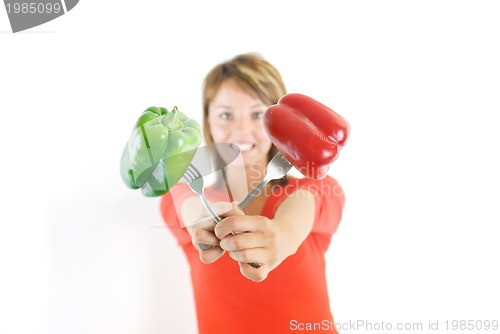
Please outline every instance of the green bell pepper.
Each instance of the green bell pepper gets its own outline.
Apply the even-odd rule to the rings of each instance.
[[[170,113],[166,108],[150,107],[145,110],[136,122],[131,135],[122,153],[120,164],[120,173],[125,185],[131,189],[141,189],[143,196],[154,197],[166,194],[180,179],[190,164],[201,141],[202,136],[200,126],[194,119],[190,119],[175,107]]]

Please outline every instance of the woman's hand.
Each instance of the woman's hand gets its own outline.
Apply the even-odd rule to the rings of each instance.
[[[249,279],[255,282],[261,282],[266,278],[269,272],[275,268],[287,257],[295,252],[291,250],[291,246],[278,226],[274,221],[262,216],[247,216],[233,204],[232,212],[233,214],[220,221],[214,228],[215,236],[220,239],[219,248],[224,251],[227,250],[231,258],[239,262],[240,268],[240,272]],[[249,263],[262,263],[259,268],[252,267]],[[235,235],[229,233],[234,231]]]
[[[203,263],[213,263],[223,255],[225,251],[219,245],[220,240],[214,235],[214,229],[216,223],[206,210],[202,210],[200,217],[193,222],[193,224],[187,227],[187,231],[191,235],[193,246],[199,251],[200,259]],[[235,206],[227,202],[219,202],[211,205],[213,211],[222,218],[234,215],[244,214],[235,208]],[[204,250],[200,248],[200,243],[214,246],[207,250]]]
[[[241,274],[255,282],[260,282],[267,278],[268,274],[289,256],[294,254],[309,234],[313,226],[315,214],[315,202],[314,195],[308,190],[302,189],[293,192],[280,204],[276,211],[273,219],[261,216],[245,216],[233,203],[232,214],[218,223],[214,229],[215,235],[220,239],[219,248],[228,251],[231,258],[239,262]],[[247,263],[261,263],[261,267],[257,268],[252,267]],[[231,230],[236,235],[230,235]]]

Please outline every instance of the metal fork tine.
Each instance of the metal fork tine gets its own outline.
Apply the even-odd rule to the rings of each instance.
[[[190,182],[194,180],[194,178],[192,174],[187,171],[183,174],[183,178],[184,177]]]
[[[191,180],[193,180],[197,177],[196,176],[192,171],[188,169],[187,171],[186,169],[185,175],[188,175],[189,176]]]
[[[188,173],[194,180],[197,176],[196,174],[192,169],[190,165],[186,171],[187,175]]]
[[[287,165],[291,165],[291,164],[281,152],[279,152],[281,157],[283,158],[283,161],[285,161]]]
[[[188,170],[190,170],[194,175],[196,177],[200,174],[198,170],[191,164],[190,164],[188,168]]]

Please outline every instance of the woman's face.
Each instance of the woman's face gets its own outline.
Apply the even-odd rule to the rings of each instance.
[[[266,104],[256,96],[248,93],[238,86],[234,80],[226,80],[221,86],[217,94],[209,106],[208,122],[214,143],[227,143],[235,145],[239,147],[244,161],[245,168],[249,168],[254,163],[267,165],[267,155],[271,147],[272,143],[265,131],[262,118],[263,114],[267,108]]]

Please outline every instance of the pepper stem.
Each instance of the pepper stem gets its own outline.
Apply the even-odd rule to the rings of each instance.
[[[178,110],[176,106],[175,106],[172,111],[173,112],[174,112],[173,126],[176,127],[178,126],[179,119],[178,121],[179,115]]]

